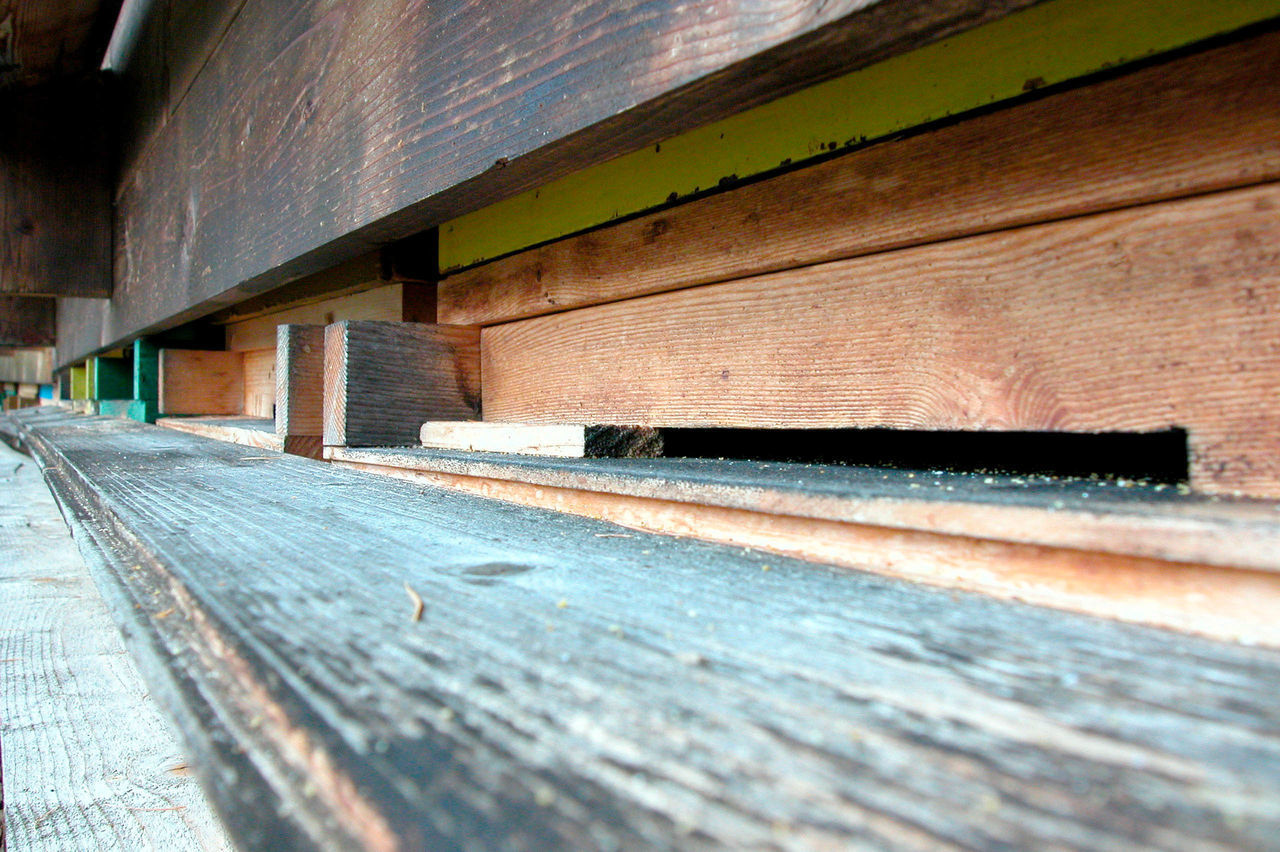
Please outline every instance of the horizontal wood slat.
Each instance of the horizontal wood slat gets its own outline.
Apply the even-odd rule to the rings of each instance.
[[[447,277],[440,283],[439,310],[442,323],[487,324],[907,246],[1280,178],[1280,33],[1272,33],[903,140],[891,141],[809,168],[531,250]]]
[[[918,850],[1004,846],[1086,850],[1139,846],[1186,850],[1268,847],[1280,829],[1273,803],[1280,794],[1280,711],[1275,700],[1280,654],[799,562],[785,557],[626,530],[613,525],[365,475],[294,458],[249,459],[259,452],[129,422],[19,413],[23,441],[37,453],[80,543],[103,565],[101,582],[116,590],[150,686],[176,712],[198,771],[239,844],[247,848],[638,848],[867,847]],[[424,603],[417,621],[406,584]]]
[[[835,0],[818,6],[804,0],[778,0],[763,14],[753,1],[561,0],[505,3],[500,14],[485,0],[398,3],[370,16],[358,5],[294,0],[286,4],[246,2],[148,144],[119,178],[115,254],[121,275],[110,311],[77,304],[74,319],[63,326],[66,356],[78,358],[102,344],[250,298],[540,183],[887,56],[895,55],[1032,5],[1035,0]]]
[[[520,422],[609,422],[661,426],[781,426],[1083,431],[1147,431],[1179,426],[1190,430],[1192,482],[1204,491],[1280,496],[1280,355],[1274,318],[1280,314],[1280,216],[1280,185],[1269,185],[1026,228],[686,290],[485,328],[482,336],[483,404],[486,420]]]
[[[49,298],[0,295],[0,347],[41,347],[52,346],[55,341],[56,327],[55,316],[57,299]]]

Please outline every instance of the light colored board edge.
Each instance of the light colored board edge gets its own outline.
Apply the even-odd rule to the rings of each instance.
[[[473,451],[513,453],[571,458],[585,455],[585,426],[557,424],[515,424],[475,422],[434,421],[422,424],[419,438],[424,447]]]
[[[156,425],[225,442],[277,452],[284,452],[284,440],[276,434],[270,423],[262,418],[247,416],[243,416],[244,425],[236,425],[233,418],[217,418],[212,420],[198,417],[161,417],[156,420]]]

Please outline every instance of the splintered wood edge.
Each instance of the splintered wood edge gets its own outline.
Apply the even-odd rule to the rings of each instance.
[[[1269,571],[1153,558],[983,537],[978,530],[965,534],[793,516],[736,508],[402,467],[348,460],[360,456],[338,448],[326,447],[325,459],[355,470],[424,483],[526,506],[533,506],[606,521],[648,532],[696,538],[1007,599],[1240,642],[1280,647],[1280,575]]]
[[[217,417],[207,419],[192,417],[163,417],[157,419],[155,425],[221,441],[255,448],[280,452],[284,451],[285,439],[275,433],[274,428],[265,428],[272,422],[268,419],[245,417],[245,426],[238,426],[231,423],[235,418]]]

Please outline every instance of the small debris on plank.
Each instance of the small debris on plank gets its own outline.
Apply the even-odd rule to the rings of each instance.
[[[420,621],[424,610],[424,602],[421,596],[405,581],[404,588],[410,599],[413,605],[413,610],[409,620],[415,622]]]

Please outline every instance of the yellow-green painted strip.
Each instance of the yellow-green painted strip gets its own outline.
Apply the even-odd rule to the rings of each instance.
[[[683,196],[716,186],[724,176],[745,177],[822,154],[835,146],[852,145],[1020,95],[1027,88],[1057,83],[1183,46],[1280,15],[1280,0],[1051,0],[995,22],[877,64],[573,174],[443,224],[440,229],[440,263],[443,270],[460,268],[666,203],[672,195]]]
[[[86,366],[71,367],[71,399],[76,400],[88,400],[87,368]]]

